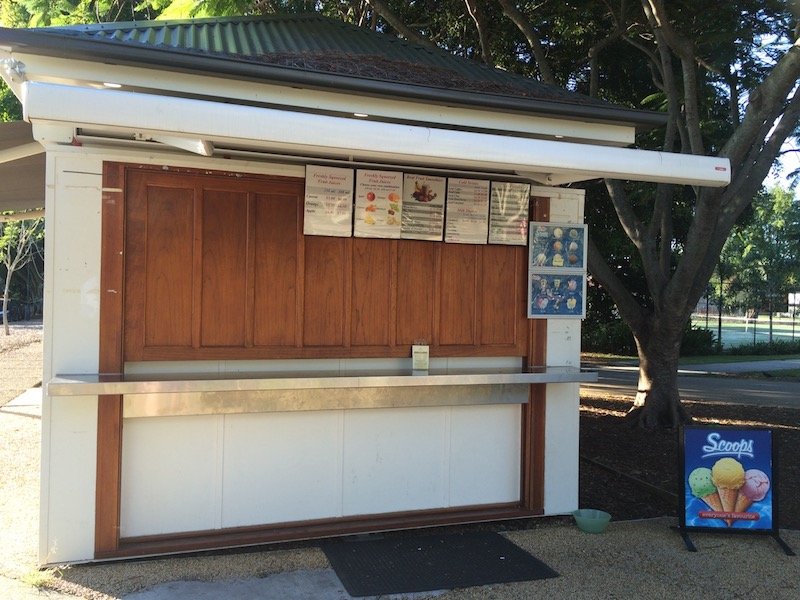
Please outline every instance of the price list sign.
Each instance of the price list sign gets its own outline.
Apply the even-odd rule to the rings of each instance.
[[[489,240],[490,244],[528,245],[528,213],[530,190],[530,184],[503,182],[492,182],[491,191]]]
[[[406,174],[404,178],[403,206],[401,224],[401,237],[405,239],[412,239],[434,241],[442,241],[444,221],[446,179],[442,177],[423,175]]]
[[[337,168],[308,165],[306,170],[304,206],[304,234],[325,236],[348,237],[352,235],[352,222],[353,188],[354,177],[352,169]]]
[[[489,210],[490,182],[486,180],[481,180],[461,178],[449,178],[447,188],[447,219],[445,231],[445,241],[449,243],[483,244],[487,243],[489,225]]]
[[[397,239],[401,237],[401,217],[403,209],[402,193],[403,185],[403,173],[391,171],[365,170],[358,170],[356,176],[355,227],[355,236],[369,238],[386,238]]]

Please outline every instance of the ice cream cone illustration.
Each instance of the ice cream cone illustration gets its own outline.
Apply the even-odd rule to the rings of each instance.
[[[757,469],[750,469],[745,472],[745,480],[743,485],[738,491],[735,507],[735,512],[746,512],[753,502],[762,501],[766,496],[770,487],[770,481],[767,475],[763,472]]]
[[[716,488],[712,480],[712,474],[711,469],[701,467],[693,470],[689,476],[688,481],[692,494],[705,502],[707,506],[714,511],[721,512],[723,509],[721,501]]]
[[[714,493],[704,496],[701,499],[714,511],[719,512],[723,511],[723,508],[719,494],[715,491]]]
[[[728,512],[734,512],[739,492],[745,481],[745,473],[741,463],[734,459],[726,457],[718,460],[711,469],[712,473],[712,480],[716,487],[722,504],[723,511]],[[732,519],[725,519],[726,525],[732,526]]]

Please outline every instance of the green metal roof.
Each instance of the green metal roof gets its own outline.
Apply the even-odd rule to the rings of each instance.
[[[368,93],[402,96],[443,102],[617,121],[651,126],[663,123],[663,115],[619,107],[456,56],[439,49],[417,45],[396,37],[379,33],[315,14],[114,23],[28,29],[0,29],[0,40],[18,44],[21,50],[51,55],[127,64],[161,65],[166,68],[266,80]]]

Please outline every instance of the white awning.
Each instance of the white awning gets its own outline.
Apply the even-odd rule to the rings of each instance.
[[[473,169],[488,172],[513,173],[550,185],[606,177],[618,179],[719,187],[730,183],[730,165],[727,159],[536,139],[511,135],[446,129],[433,126],[390,123],[312,113],[107,89],[86,88],[27,81],[22,87],[22,100],[26,118],[34,124],[34,136],[43,142],[50,131],[61,130],[61,139],[66,142],[62,126],[133,134],[139,139],[156,141],[204,155],[225,155],[225,149],[249,150],[285,155],[426,166],[445,169]]]
[[[44,148],[33,140],[31,125],[24,122],[0,123],[0,212],[30,210],[44,207],[45,189],[45,161]]]

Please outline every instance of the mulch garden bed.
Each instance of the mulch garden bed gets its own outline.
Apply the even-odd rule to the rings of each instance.
[[[580,445],[580,506],[604,509],[616,520],[623,520],[678,515],[680,486],[678,457],[678,436],[676,432],[643,430],[632,425],[623,418],[631,405],[629,400],[613,397],[586,397],[581,398]],[[698,424],[769,427],[773,429],[774,441],[778,456],[778,486],[779,528],[800,529],[800,413],[800,409],[687,402],[686,407]]]

